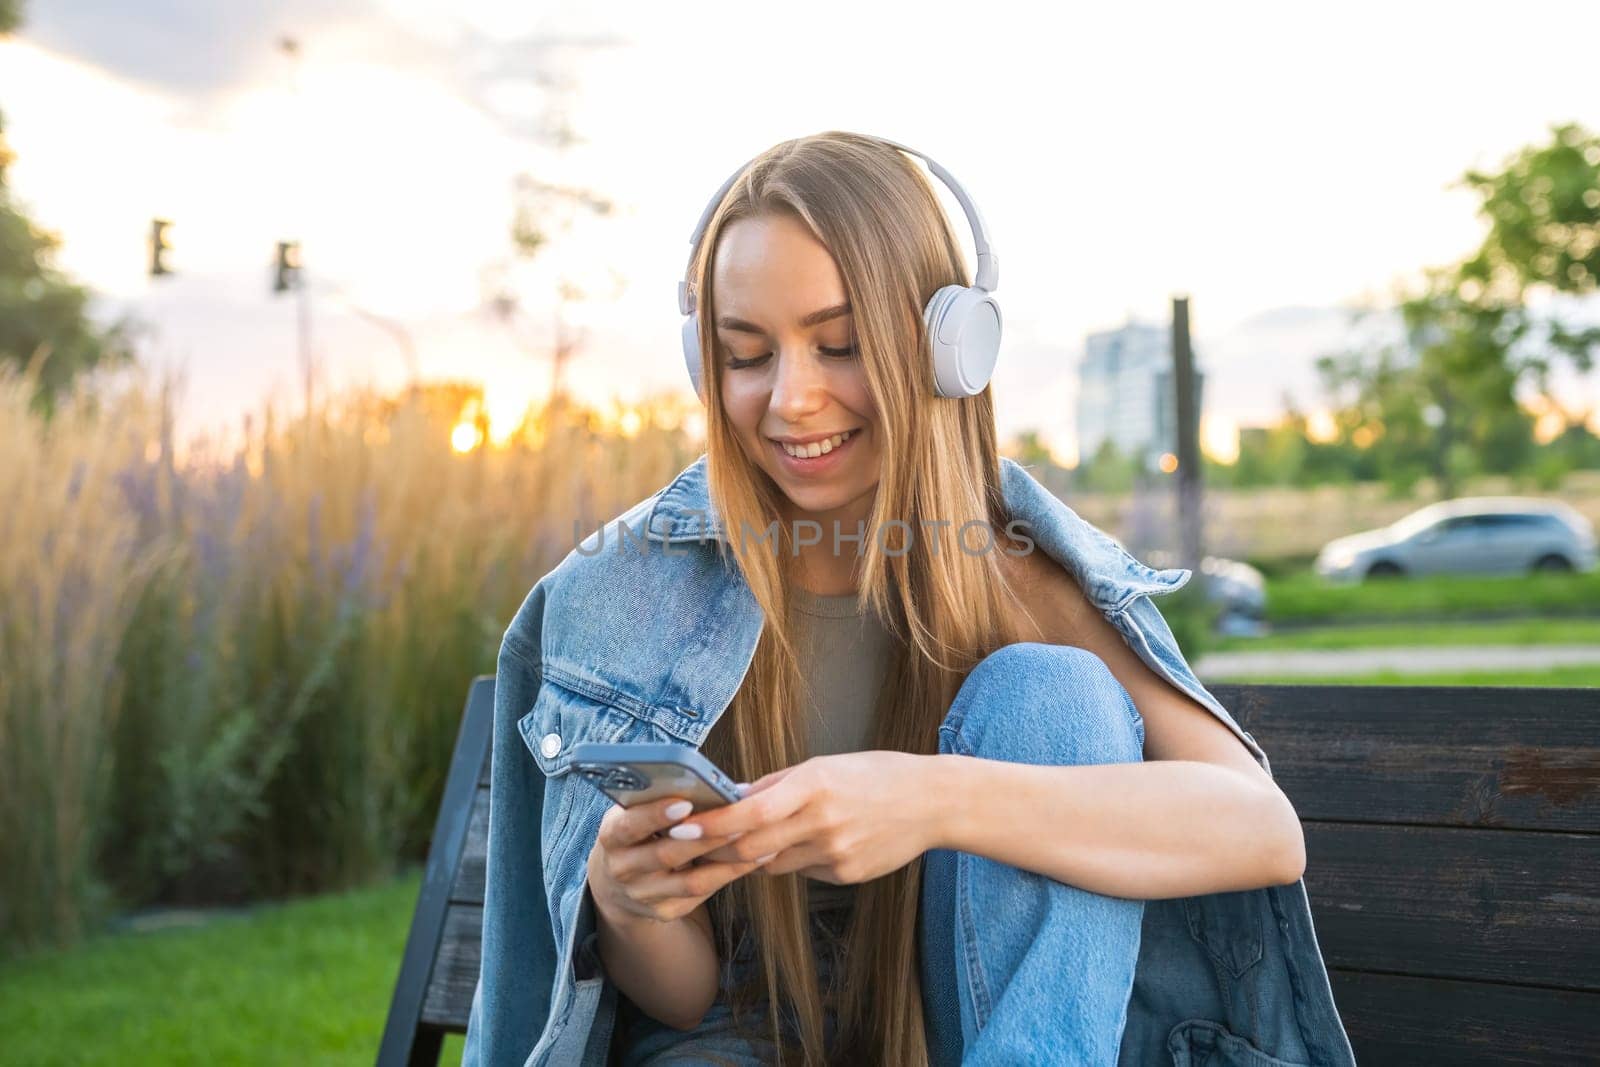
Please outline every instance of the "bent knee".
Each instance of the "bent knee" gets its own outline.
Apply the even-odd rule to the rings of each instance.
[[[940,730],[940,750],[1013,761],[1057,765],[1130,762],[1142,759],[1144,724],[1130,695],[1099,656],[1079,647],[1025,642],[1003,646],[978,663],[963,682]]]

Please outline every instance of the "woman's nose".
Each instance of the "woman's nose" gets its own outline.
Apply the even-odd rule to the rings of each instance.
[[[821,369],[808,352],[791,350],[779,353],[769,406],[780,414],[803,413],[820,406],[825,395],[825,382]]]

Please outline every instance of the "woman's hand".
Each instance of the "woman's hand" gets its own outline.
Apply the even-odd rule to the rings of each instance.
[[[729,842],[728,836],[684,840],[656,835],[690,814],[691,802],[677,798],[668,798],[630,808],[614,805],[603,816],[595,845],[588,859],[589,889],[596,906],[607,920],[619,925],[643,919],[666,922],[687,916],[719,888],[762,865],[757,859],[687,865],[711,850]]]
[[[701,840],[727,842],[705,855],[705,861],[740,862],[778,853],[762,870],[774,874],[797,872],[828,883],[853,884],[868,881],[900,868],[937,843],[939,800],[932,776],[936,758],[883,749],[815,757],[757,780],[739,802],[692,816],[669,832],[676,838],[699,832]]]

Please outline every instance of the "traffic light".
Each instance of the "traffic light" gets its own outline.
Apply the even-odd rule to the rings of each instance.
[[[275,268],[274,293],[281,293],[299,287],[301,263],[298,242],[278,241]]]
[[[149,273],[153,278],[173,273],[163,256],[173,248],[166,238],[165,231],[172,225],[171,221],[157,218],[152,220],[150,243],[150,260]]]

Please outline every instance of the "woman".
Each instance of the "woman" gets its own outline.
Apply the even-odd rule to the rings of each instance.
[[[505,635],[498,677],[482,969],[463,1062],[602,1063],[1350,1063],[1299,881],[1305,858],[1298,820],[1256,745],[1194,678],[1150,598],[1181,587],[1190,573],[1144,568],[997,452],[988,375],[999,340],[992,259],[977,211],[948,176],[977,233],[979,286],[967,291],[958,243],[921,171],[890,142],[835,131],[777,145],[744,168],[702,216],[689,273],[686,351],[709,412],[707,455],[617,524],[643,523],[645,552],[606,551],[603,528],[535,587]],[[691,816],[675,798],[624,810],[568,775],[567,751],[582,740],[683,740],[750,785],[740,802]],[[845,606],[847,639],[816,617]]]

